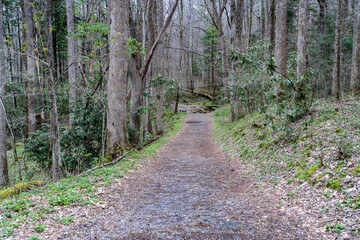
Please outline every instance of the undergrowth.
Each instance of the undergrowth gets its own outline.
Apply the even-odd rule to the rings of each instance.
[[[163,137],[149,145],[144,147],[141,151],[134,151],[130,153],[120,162],[112,166],[106,167],[78,176],[72,176],[64,178],[56,182],[52,182],[40,188],[36,188],[7,199],[0,200],[0,238],[10,237],[19,226],[30,224],[35,232],[39,234],[45,230],[47,226],[43,223],[47,218],[52,218],[56,221],[65,225],[74,221],[74,216],[57,216],[57,212],[58,206],[66,206],[73,205],[78,206],[96,203],[102,200],[95,194],[96,190],[100,187],[108,186],[115,183],[130,171],[136,169],[142,158],[155,154],[157,150],[165,144],[170,136],[181,130],[183,120],[185,119],[185,114],[180,114],[166,120],[167,130]],[[37,234],[28,239],[41,239]]]
[[[223,150],[253,168],[258,179],[265,179],[275,185],[282,179],[289,184],[301,185],[305,183],[311,185],[317,191],[331,192],[335,191],[343,196],[343,201],[339,203],[343,212],[360,210],[360,197],[359,193],[360,183],[360,121],[359,117],[360,109],[358,102],[350,101],[327,102],[319,100],[313,104],[309,114],[294,122],[289,122],[285,119],[280,119],[282,125],[287,125],[290,132],[275,130],[267,124],[266,116],[259,111],[240,119],[234,123],[230,123],[230,106],[223,106],[211,114],[215,121],[214,137],[223,146]],[[337,227],[341,223],[334,223],[327,229],[335,232],[342,231],[343,228]],[[359,223],[350,227],[349,231],[359,233]],[[343,224],[345,229],[347,224]]]

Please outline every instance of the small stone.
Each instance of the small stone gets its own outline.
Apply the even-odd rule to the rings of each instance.
[[[343,181],[344,183],[348,183],[352,181],[352,177],[350,176],[346,176]]]

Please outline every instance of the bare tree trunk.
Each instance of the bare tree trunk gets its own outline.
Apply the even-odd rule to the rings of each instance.
[[[243,21],[244,2],[244,0],[236,0],[236,11],[234,23],[235,23],[235,32],[234,41],[235,49],[242,49],[242,39]]]
[[[177,113],[178,111],[178,107],[180,99],[180,87],[178,84],[177,88],[176,97],[175,104],[174,113]]]
[[[5,66],[5,59],[4,55],[5,51],[4,46],[3,18],[3,14],[2,12],[3,8],[2,4],[2,0],[0,0],[0,102],[0,158],[0,186],[3,186],[9,184],[8,166],[7,161],[7,134],[6,121],[5,98],[5,85],[6,81],[4,68]]]
[[[286,45],[287,23],[287,0],[280,0],[276,1],[276,18],[275,39],[275,60],[276,58],[278,68],[277,69],[280,73],[285,74],[286,74]]]
[[[260,0],[260,15],[258,19],[259,19],[259,25],[260,33],[259,40],[264,40],[265,38],[265,9],[264,0]]]
[[[126,49],[128,44],[128,40],[130,36],[129,29],[129,9],[130,5],[128,0],[122,1],[113,1],[111,3],[111,13],[110,36],[111,46],[109,71],[108,90],[108,107],[107,130],[108,141],[107,146],[108,154],[114,157],[118,156],[124,153],[128,147],[126,123],[126,102],[127,88],[128,66],[128,59],[127,52],[123,49]]]
[[[56,92],[55,69],[55,64],[54,66],[55,58],[53,48],[53,31],[48,30],[53,27],[52,20],[53,19],[52,12],[52,2],[46,2],[46,20],[45,20],[47,32],[47,46],[48,50],[46,53],[47,61],[49,65],[49,79],[50,101],[51,106],[50,113],[51,135],[52,159],[52,179],[55,181],[60,179],[60,169],[62,165],[61,158],[60,140],[59,133],[58,114],[57,109]]]
[[[336,97],[336,99],[340,99],[340,81],[341,73],[340,75],[341,69],[340,70],[341,62],[341,29],[340,31],[341,23],[342,2],[341,0],[337,0],[337,5],[336,22],[335,31],[334,52],[334,57],[333,61],[334,63],[333,68],[332,89],[331,94],[332,92],[332,96]]]
[[[287,0],[280,0],[276,1],[276,7],[275,11],[276,17],[275,24],[275,43],[274,54],[276,62],[278,72],[285,75],[287,74],[286,61],[286,46],[287,24]],[[283,93],[283,88],[280,84],[276,84],[275,87],[275,93],[277,97],[280,97]]]
[[[28,0],[24,0],[25,16],[26,30],[27,52],[27,78],[26,83],[27,105],[27,129],[28,135],[36,130],[36,113],[35,88],[34,84],[35,74],[34,45],[34,34],[33,11],[33,5],[32,1]]]
[[[139,74],[139,71],[141,67],[141,58],[140,54],[136,54],[129,58],[129,76],[131,83],[131,100],[129,118],[130,118],[130,122],[129,139],[132,146],[135,146],[140,143],[141,129],[141,114],[140,110],[141,102],[141,95],[143,86],[142,85],[142,80]],[[133,14],[131,10],[130,25],[130,32],[131,38],[138,39],[139,43],[142,35],[141,31],[143,30],[140,26],[139,30],[139,34],[137,34],[136,29],[135,21],[133,18]]]
[[[325,16],[326,11],[327,7],[327,5],[326,0],[317,0],[319,5],[319,12],[320,26],[320,30],[322,34],[325,34],[326,33],[325,22],[326,21]]]
[[[142,21],[143,19],[142,26],[142,46],[145,47],[146,45],[146,41],[147,31],[146,33],[147,20],[146,15],[147,17],[147,11],[146,11],[148,8],[147,3],[149,2],[146,0],[141,0],[142,6]],[[147,111],[145,111],[142,121],[142,136],[145,137],[145,134],[149,131],[148,124],[148,118],[149,112]],[[145,77],[146,78],[142,79],[142,86],[143,90],[147,91],[149,84],[149,80]],[[147,109],[149,106],[149,100],[147,95],[144,95],[142,101],[143,99],[143,104]]]
[[[268,44],[270,40],[270,24],[269,18],[270,20],[270,13],[269,9],[270,3],[269,5],[269,0],[261,0],[264,1],[264,39],[266,44]]]
[[[156,134],[160,135],[163,134],[164,130],[164,125],[162,120],[163,118],[163,110],[164,102],[163,104],[164,98],[163,86],[161,83],[156,89],[156,100],[157,104],[156,117]],[[157,6],[158,10],[157,17],[157,27],[159,33],[163,25],[164,20],[164,16],[163,1],[157,1]],[[162,43],[158,48],[158,56],[159,60],[158,65],[159,63],[158,71],[159,69],[161,74],[164,74],[164,60],[165,56],[164,52],[163,41]],[[164,38],[162,36],[162,42]]]
[[[179,29],[180,27],[179,34],[180,48],[183,49],[184,49],[184,32],[183,27],[184,29],[183,22],[183,14],[184,16],[183,9],[183,0],[180,0],[179,17]],[[181,82],[183,78],[183,57],[184,55],[183,50],[180,50],[179,69],[180,76],[179,77],[179,89],[181,86]]]
[[[189,28],[189,47],[190,51],[188,53],[188,59],[189,77],[190,89],[192,93],[194,92],[194,88],[193,69],[193,58],[192,54],[193,46],[193,31],[192,14],[193,16],[192,9],[193,9],[192,0],[189,0],[188,4],[188,10]]]
[[[244,13],[245,9],[244,4],[244,0],[236,0],[235,5],[233,11],[234,18],[233,22],[234,22],[233,27],[234,41],[233,46],[234,44],[234,49],[239,50],[243,50],[243,49],[246,44],[244,44],[243,31]],[[231,103],[232,101],[231,108],[231,120],[233,121],[238,118],[240,114],[240,110],[241,102],[240,102],[238,94],[236,94],[236,90],[232,93],[231,99],[232,97]],[[233,69],[233,73],[232,74],[233,76],[232,85],[235,86],[235,77],[239,78],[242,76],[237,76],[235,73],[236,69]]]
[[[147,53],[149,53],[156,40],[156,13],[155,15],[156,9],[156,0],[149,0],[148,3],[148,32],[149,38],[147,46]],[[146,111],[144,123],[145,123],[147,132],[151,133],[152,135],[153,131],[152,122],[151,120],[153,115],[152,116],[152,111],[150,111],[150,97],[152,92],[152,88],[151,86],[149,77],[142,76],[145,77],[145,83],[147,92],[146,99],[146,105],[147,109]]]
[[[354,93],[359,90],[360,80],[360,0],[356,1],[354,16],[355,14],[354,21],[354,30],[353,39],[354,45],[353,43],[352,68],[351,74],[350,91]]]
[[[251,45],[252,37],[252,27],[253,17],[253,13],[254,1],[252,0],[250,0],[249,5],[250,14],[249,15],[249,25],[248,40],[248,47],[252,46]]]
[[[306,70],[306,38],[307,18],[307,10],[308,0],[300,0],[299,5],[298,27],[297,46],[298,51],[297,62],[297,75],[298,77],[303,76]]]
[[[223,81],[224,93],[225,98],[228,98],[228,94],[227,87],[228,86],[227,79],[227,62],[226,49],[226,45],[223,26],[222,20],[222,16],[224,11],[226,2],[220,3],[217,5],[215,1],[212,1],[212,13],[214,24],[215,25],[217,29],[219,34],[218,38],[222,64],[222,71],[223,75],[222,77]],[[214,92],[215,88],[213,91],[213,95],[215,93]]]
[[[54,76],[55,74],[53,69],[50,69],[50,85],[49,83],[50,91],[50,100],[51,108],[50,112],[51,130],[51,135],[52,157],[52,178],[54,181],[60,179],[60,169],[62,165],[61,158],[60,138],[59,135],[58,113],[57,111],[56,92],[56,86]]]
[[[275,33],[276,15],[276,5],[275,0],[270,0],[270,26],[269,30],[270,30],[269,34],[270,40],[270,50],[269,48],[270,53],[274,53],[275,43]]]
[[[140,143],[141,118],[140,108],[141,104],[142,83],[139,74],[139,69],[137,69],[135,61],[132,57],[129,61],[129,72],[131,83],[131,92],[130,115],[130,128],[129,135],[130,143],[134,146]]]
[[[231,122],[234,122],[236,118],[235,105],[235,95],[234,90],[235,84],[234,65],[234,61],[231,61],[231,67],[229,72],[231,81],[230,84],[231,89],[230,94],[230,118]],[[235,25],[236,5],[236,4],[235,0],[231,0],[230,5],[231,15],[230,19],[231,25],[231,38],[230,42],[233,49],[234,49],[235,33],[236,26]]]
[[[70,115],[69,120],[70,126],[71,128],[73,123],[72,108],[73,108],[76,101],[77,96],[76,89],[76,57],[75,38],[71,35],[75,33],[74,24],[73,8],[74,0],[66,0],[66,9],[67,19],[68,41],[68,68],[69,84],[70,88],[69,93],[69,103]]]

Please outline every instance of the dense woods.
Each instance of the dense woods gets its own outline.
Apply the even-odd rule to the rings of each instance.
[[[213,99],[214,104],[231,103],[231,117],[232,121],[259,110],[266,114],[272,127],[281,130],[290,131],[287,126],[278,122],[277,118],[285,116],[292,122],[308,113],[312,98],[339,98],[357,95],[360,83],[359,74],[360,60],[359,35],[360,1],[336,0],[216,0],[183,0],[165,1],[153,0],[105,1],[57,0],[48,1],[40,0],[2,0],[0,20],[0,99],[0,186],[24,180],[31,180],[42,174],[44,178],[56,180],[68,174],[75,174],[117,158],[132,148],[164,133],[166,126],[165,119],[176,113],[183,96],[190,92]]]
[[[117,224],[139,225],[137,230],[145,231],[140,224],[164,227],[173,226],[178,235],[177,221],[194,224],[194,229],[226,228],[232,233],[236,222],[244,228],[243,222],[260,221],[260,227],[252,227],[267,239],[282,233],[293,238],[312,239],[303,236],[335,234],[342,240],[359,235],[360,183],[360,107],[360,0],[0,0],[0,238],[13,237],[22,239],[35,233],[64,234],[57,224],[78,223],[92,214],[81,208],[88,205],[99,210],[99,218]],[[161,147],[165,146],[144,170],[135,172],[141,158],[146,158]],[[135,213],[126,211],[109,216],[102,209],[123,203],[122,210],[136,208]],[[298,230],[289,232],[283,223],[296,229],[298,224],[319,230],[315,233]],[[203,219],[203,213],[213,208],[212,218]],[[130,171],[135,177],[118,184]],[[185,217],[176,221],[168,220],[179,213]],[[170,143],[165,145],[168,137],[178,131]],[[287,221],[284,212],[295,219]],[[138,220],[126,218],[134,213]],[[20,198],[8,198],[21,192]],[[65,206],[70,208],[65,211],[58,210]],[[267,204],[277,209],[272,211]]]

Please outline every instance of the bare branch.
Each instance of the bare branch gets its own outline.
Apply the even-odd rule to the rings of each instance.
[[[179,1],[180,0],[176,0],[167,19],[158,36],[150,51],[150,52],[146,60],[145,59],[145,63],[143,66],[140,70],[140,75],[142,80],[144,79],[147,73],[152,59],[156,49],[160,42],[161,36],[163,35],[171,21],[171,20],[178,5]]]

